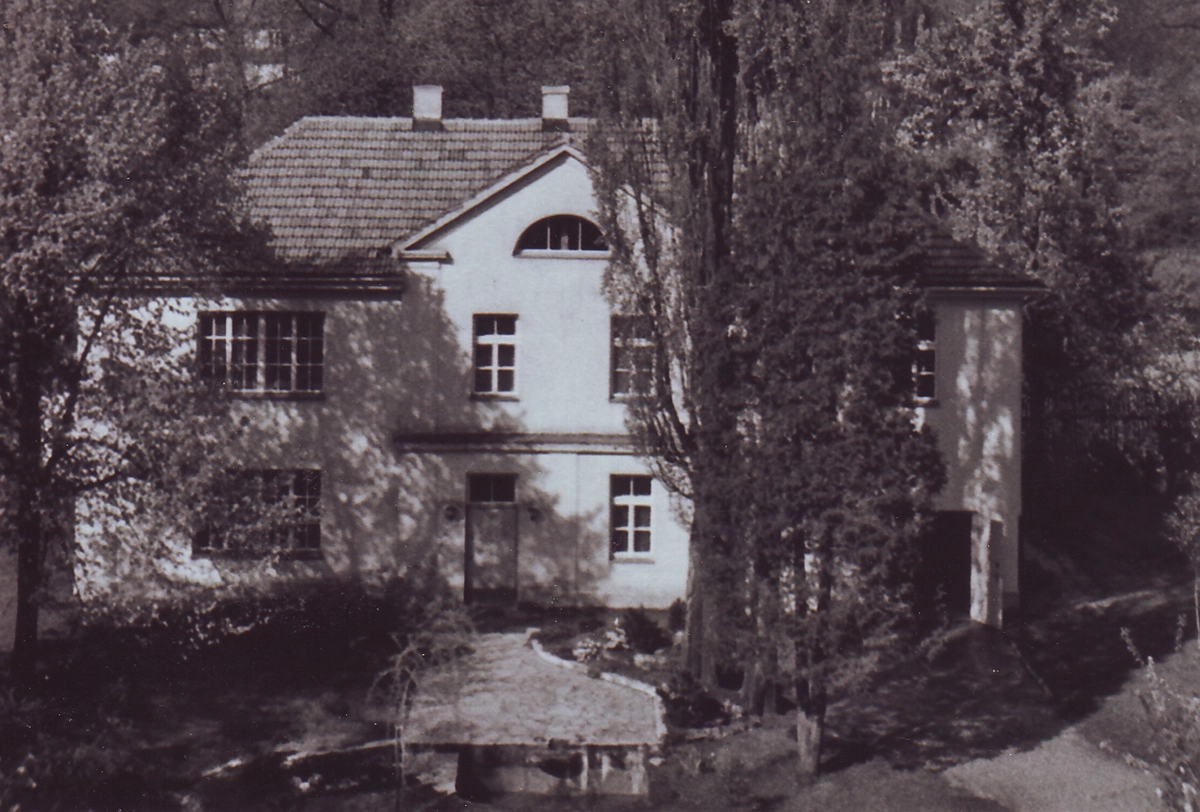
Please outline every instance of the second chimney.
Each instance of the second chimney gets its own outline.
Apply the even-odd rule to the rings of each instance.
[[[439,131],[443,130],[442,119],[442,85],[414,85],[413,90],[413,131]]]
[[[559,86],[542,86],[542,129],[546,132],[569,132],[568,117],[568,99],[570,87],[566,85]]]

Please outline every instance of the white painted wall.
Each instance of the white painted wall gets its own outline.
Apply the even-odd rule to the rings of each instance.
[[[1018,596],[1018,528],[1021,511],[1022,302],[1012,295],[935,292],[931,295],[936,315],[936,403],[926,407],[926,418],[937,432],[949,479],[938,500],[938,509],[974,511],[972,546],[972,619],[998,626],[1003,605],[1015,606]]]
[[[536,220],[555,214],[576,214],[594,219],[590,180],[582,163],[569,158],[459,223],[426,248],[448,249],[451,262],[414,266],[402,302],[328,300],[176,299],[180,347],[194,352],[197,314],[202,310],[313,310],[325,312],[325,395],[317,400],[233,399],[229,455],[240,468],[321,468],[323,561],[269,563],[192,558],[190,528],[164,534],[161,523],[120,515],[102,492],[77,504],[77,525],[83,560],[78,573],[80,594],[96,598],[130,586],[137,567],[153,569],[156,578],[136,581],[138,588],[165,591],[177,581],[220,587],[263,578],[312,577],[333,573],[374,578],[403,573],[415,565],[433,561],[461,585],[466,524],[446,520],[446,506],[465,507],[468,473],[517,473],[522,520],[519,553],[521,588],[526,597],[579,600],[591,597],[613,605],[665,607],[685,593],[688,530],[676,517],[663,486],[655,483],[651,555],[638,562],[609,562],[609,476],[649,472],[627,449],[583,447],[527,454],[397,453],[392,442],[396,432],[478,432],[495,429],[519,433],[550,433],[568,436],[625,434],[625,406],[609,396],[610,308],[601,291],[605,255],[512,256],[519,234]],[[506,401],[474,398],[471,359],[474,313],[517,313],[517,397]],[[114,539],[126,552],[112,556]],[[132,553],[153,550],[149,561]],[[536,507],[540,520],[527,521]]]

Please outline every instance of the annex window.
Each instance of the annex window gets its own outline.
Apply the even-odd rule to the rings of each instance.
[[[498,395],[515,394],[515,360],[517,315],[477,314],[474,318],[474,393],[484,395],[493,394]]]
[[[652,477],[643,475],[613,475],[610,479],[610,494],[611,558],[616,559],[632,556],[648,555],[651,551],[651,509]]]
[[[650,318],[643,316],[613,316],[611,320],[610,377],[610,394],[616,398],[652,394],[654,390],[655,349],[652,334]]]
[[[587,219],[573,215],[556,215],[538,221],[526,229],[519,239],[514,253],[519,254],[525,251],[606,251],[607,247],[599,227]]]
[[[193,555],[252,558],[276,555],[296,557],[319,557],[321,540],[321,471],[306,469],[268,469],[240,471],[231,474],[226,491],[215,502],[215,514],[197,531],[193,545]]]
[[[468,495],[470,503],[513,503],[516,499],[516,474],[469,474],[468,479]]]
[[[917,332],[917,345],[913,371],[917,400],[927,402],[933,400],[936,396],[936,323],[934,312],[924,311],[918,315],[916,322]]]
[[[323,391],[324,344],[323,339],[324,314],[309,312],[211,312],[200,314],[198,357],[201,375],[239,392],[284,394],[319,393]]]

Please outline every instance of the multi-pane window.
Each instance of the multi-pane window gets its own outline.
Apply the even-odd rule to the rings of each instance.
[[[271,555],[319,556],[321,535],[320,521],[321,471],[308,469],[290,470],[267,469],[235,472],[230,478],[228,491],[216,503],[220,512],[196,532],[193,551],[196,555],[227,555],[233,557],[263,557]]]
[[[323,339],[324,314],[309,312],[212,312],[201,314],[198,356],[201,374],[236,391],[252,393],[320,393],[323,389],[324,344]]]
[[[654,390],[654,374],[655,352],[650,319],[643,316],[612,316],[611,321],[611,394],[615,397],[652,394]]]
[[[933,312],[926,311],[919,314],[917,320],[917,348],[913,368],[917,399],[923,401],[928,401],[936,398],[936,322]]]
[[[652,477],[641,475],[615,475],[610,478],[610,504],[611,554],[614,559],[624,556],[649,554],[651,550],[651,509]]]
[[[516,315],[478,314],[474,316],[474,392],[478,394],[512,394],[516,392],[515,383]]]
[[[607,247],[599,228],[593,223],[581,217],[573,215],[556,215],[538,221],[526,229],[519,239],[515,253],[526,251],[606,251]]]
[[[468,478],[469,502],[474,503],[510,503],[515,502],[516,474],[470,474]]]

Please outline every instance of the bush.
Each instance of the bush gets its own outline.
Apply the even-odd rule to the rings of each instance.
[[[1145,764],[1159,779],[1158,791],[1165,808],[1171,812],[1200,812],[1200,723],[1200,697],[1185,695],[1159,673],[1153,658],[1143,658],[1132,643],[1128,630],[1121,632],[1128,648],[1143,667],[1148,687],[1137,695],[1146,713],[1151,736],[1150,761]]]
[[[628,609],[621,615],[620,626],[624,633],[626,644],[635,652],[646,654],[652,654],[671,644],[673,638],[642,609]]]

